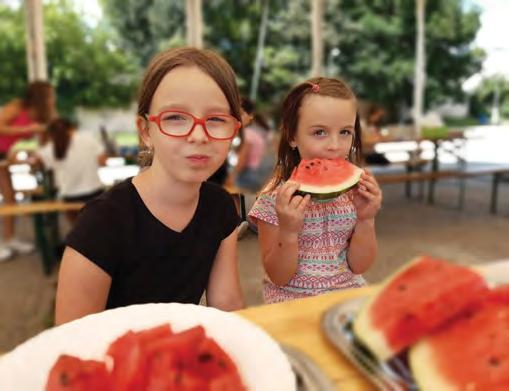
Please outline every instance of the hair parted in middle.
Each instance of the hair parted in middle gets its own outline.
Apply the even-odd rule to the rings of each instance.
[[[287,95],[283,102],[282,107],[280,130],[280,138],[277,161],[272,178],[267,189],[271,191],[284,181],[288,180],[295,167],[297,167],[301,159],[298,149],[293,149],[290,144],[295,137],[297,131],[300,115],[300,109],[305,96],[313,94],[341,99],[357,101],[356,96],[349,86],[344,82],[338,79],[330,78],[319,77],[312,78],[295,86]],[[362,147],[361,142],[361,130],[359,113],[357,111],[355,119],[353,141],[348,158],[352,163],[359,164],[361,160]]]

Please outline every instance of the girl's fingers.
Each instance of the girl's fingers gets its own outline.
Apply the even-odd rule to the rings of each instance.
[[[294,182],[286,182],[286,183],[282,185],[278,192],[277,198],[281,204],[286,205],[288,205],[292,196],[298,188],[299,186],[300,185]]]
[[[364,180],[360,182],[360,188],[364,188],[363,187],[374,194],[378,195],[381,191],[377,183],[376,182],[372,183],[374,182],[364,181]]]
[[[306,196],[302,198],[302,199],[297,207],[297,209],[299,212],[303,212],[309,203],[309,202],[311,198],[309,194],[306,195]]]
[[[292,209],[297,209],[299,205],[303,199],[305,197],[303,197],[299,195],[295,195],[297,196],[293,196],[290,201],[289,206]]]
[[[365,198],[371,201],[377,199],[378,197],[379,196],[372,193],[365,189],[361,188],[359,188],[358,191],[359,194]]]

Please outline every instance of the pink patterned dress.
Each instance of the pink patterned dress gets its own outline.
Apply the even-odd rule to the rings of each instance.
[[[305,211],[304,226],[298,238],[298,269],[286,286],[279,286],[275,284],[265,275],[263,283],[263,293],[265,302],[270,303],[280,302],[324,293],[340,289],[364,286],[366,282],[362,276],[352,273],[347,262],[346,257],[350,239],[357,220],[355,208],[348,192],[331,200],[312,200]],[[271,224],[278,225],[278,219],[275,209],[275,201],[276,191],[261,194],[248,214],[250,219],[255,225],[258,219]]]

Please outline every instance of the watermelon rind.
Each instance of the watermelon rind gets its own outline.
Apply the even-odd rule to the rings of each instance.
[[[320,188],[320,192],[316,192],[317,189],[306,190],[302,190],[303,186],[304,187],[308,188],[312,186],[305,186],[301,185],[299,189],[294,193],[298,195],[304,196],[309,194],[313,199],[323,200],[332,199],[337,197],[349,191],[355,187],[356,183],[355,184],[349,187],[339,191],[334,191],[326,193],[323,193],[323,187]]]
[[[422,258],[421,257],[417,257],[401,267],[395,272],[379,286],[375,290],[368,298],[362,307],[354,321],[353,329],[356,336],[376,357],[380,361],[384,361],[392,357],[395,353],[388,343],[388,342],[384,334],[375,327],[372,323],[370,315],[371,307],[377,299],[380,292],[405,270],[411,267]]]
[[[362,169],[358,168],[355,174],[347,181],[342,182],[341,184],[328,186],[316,186],[304,184],[300,183],[299,188],[296,193],[300,195],[304,196],[308,194],[313,198],[322,200],[334,198],[349,191],[356,186],[359,181],[362,174]]]
[[[418,389],[424,391],[454,391],[458,389],[450,384],[440,373],[436,368],[432,349],[430,345],[426,340],[422,340],[415,345],[410,349],[409,358],[410,365],[413,376],[418,386]]]

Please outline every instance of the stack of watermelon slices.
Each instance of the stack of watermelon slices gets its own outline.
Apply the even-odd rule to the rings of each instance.
[[[480,272],[471,268],[453,264],[443,260],[424,256],[411,262],[388,279],[366,302],[354,322],[354,333],[379,361],[385,361],[403,351],[408,351],[411,369],[420,390],[427,391],[456,390],[509,390],[509,285],[490,289]]]

